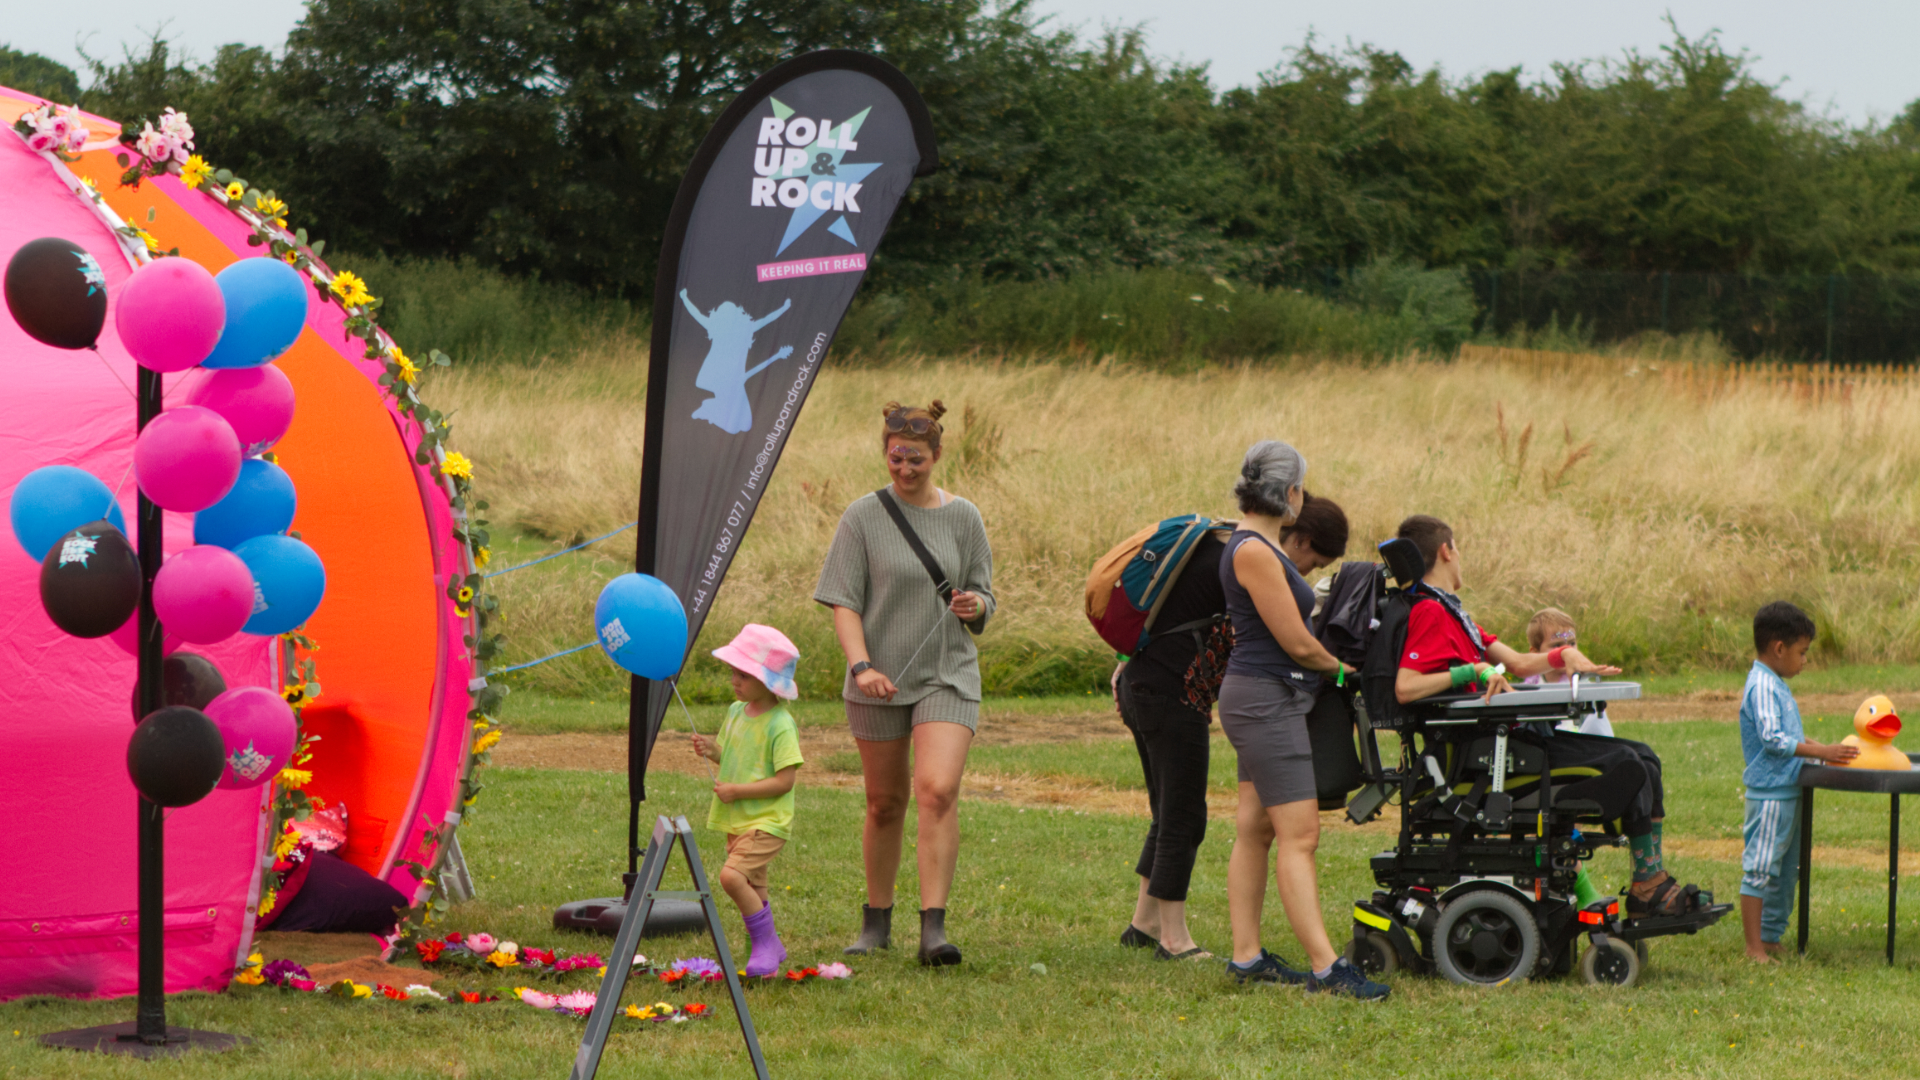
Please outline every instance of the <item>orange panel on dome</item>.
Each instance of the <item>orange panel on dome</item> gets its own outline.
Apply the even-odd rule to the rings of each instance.
[[[395,837],[389,824],[403,821],[431,730],[431,708],[439,662],[438,591],[428,526],[410,459],[376,386],[309,328],[276,364],[297,387],[298,406],[292,427],[275,452],[295,483],[301,508],[292,527],[320,554],[327,571],[327,596],[305,630],[321,647],[315,659],[323,696],[302,711],[305,730],[322,738],[314,750],[312,794],[347,805],[352,829],[348,860],[376,874]]]

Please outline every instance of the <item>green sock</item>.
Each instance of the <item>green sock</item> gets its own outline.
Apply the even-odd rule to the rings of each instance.
[[[1635,883],[1648,881],[1657,876],[1661,868],[1659,833],[1659,826],[1655,825],[1654,831],[1642,836],[1630,837],[1629,844],[1633,862],[1632,879]]]
[[[1574,891],[1576,907],[1583,909],[1600,899],[1602,895],[1589,877],[1586,869],[1583,865],[1579,870],[1574,885]]]

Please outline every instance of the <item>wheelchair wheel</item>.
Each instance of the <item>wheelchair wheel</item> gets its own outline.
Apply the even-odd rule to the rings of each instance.
[[[1642,965],[1638,947],[1616,938],[1609,938],[1605,951],[1589,946],[1583,953],[1579,964],[1583,981],[1589,985],[1603,985],[1623,988],[1631,986],[1637,981]]]
[[[1540,936],[1532,914],[1522,901],[1502,891],[1488,889],[1471,892],[1448,903],[1434,930],[1434,949],[1439,969],[1451,982],[1492,986],[1525,979],[1533,972],[1540,950]]]
[[[1345,952],[1345,958],[1353,965],[1369,976],[1380,976],[1393,974],[1400,966],[1400,958],[1390,939],[1384,933],[1368,932],[1364,940],[1356,938],[1350,941]]]

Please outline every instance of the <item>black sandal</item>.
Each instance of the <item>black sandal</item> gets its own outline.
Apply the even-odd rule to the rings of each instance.
[[[1152,936],[1129,923],[1128,927],[1119,938],[1119,942],[1122,946],[1132,948],[1139,948],[1158,947],[1158,941]]]
[[[1163,945],[1156,945],[1153,956],[1154,960],[1169,961],[1198,960],[1206,960],[1217,959],[1213,954],[1201,947],[1197,946],[1177,954],[1170,951]]]
[[[1631,920],[1652,917],[1672,917],[1686,914],[1693,907],[1693,898],[1697,891],[1693,886],[1683,887],[1670,875],[1659,884],[1647,898],[1643,899],[1634,896],[1629,892],[1627,906],[1627,918]]]

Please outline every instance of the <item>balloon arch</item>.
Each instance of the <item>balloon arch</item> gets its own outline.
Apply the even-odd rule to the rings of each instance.
[[[277,830],[310,799],[348,808],[344,858],[412,896],[416,921],[437,903],[431,883],[473,789],[470,773],[493,741],[482,596],[485,533],[466,516],[471,465],[442,447],[446,426],[416,395],[417,368],[374,324],[377,307],[358,278],[328,269],[302,232],[288,232],[280,201],[190,159],[192,129],[170,109],[160,128],[123,140],[118,126],[0,87],[0,156],[0,264],[24,257],[34,242],[58,237],[86,292],[71,325],[20,325],[47,303],[10,286],[0,340],[8,393],[0,394],[0,496],[13,508],[13,530],[0,543],[0,725],[19,767],[0,777],[10,884],[0,902],[0,999],[33,993],[103,996],[131,993],[137,920],[134,892],[135,788],[128,764],[142,754],[127,708],[135,670],[126,618],[110,605],[60,610],[41,596],[82,597],[82,589],[41,587],[68,539],[92,550],[126,549],[134,486],[165,509],[166,562],[151,589],[172,649],[183,642],[211,663],[229,689],[205,708],[224,736],[218,789],[169,816],[165,926],[167,990],[224,987],[274,894]],[[167,409],[136,440],[132,394],[136,359],[166,375]],[[238,332],[194,342],[212,303]],[[167,671],[187,685],[211,676],[182,653]],[[273,717],[297,707],[304,752]],[[100,575],[125,574],[126,559],[107,551]],[[296,315],[290,322],[249,315],[253,305]],[[76,340],[91,318],[98,343]]]

